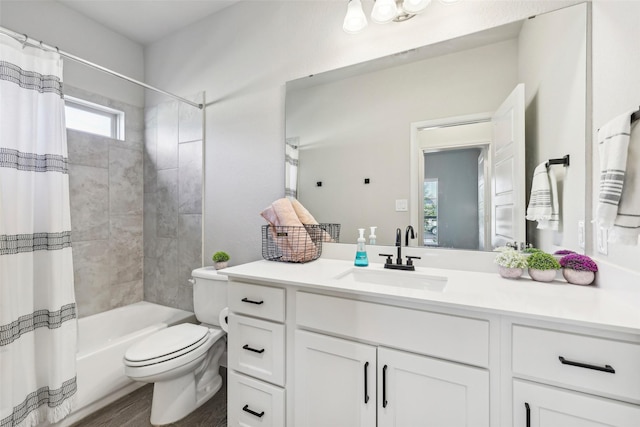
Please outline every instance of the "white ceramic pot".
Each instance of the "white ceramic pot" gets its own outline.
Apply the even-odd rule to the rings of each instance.
[[[583,271],[564,268],[563,271],[563,276],[569,283],[579,285],[590,285],[594,281],[595,277],[595,273],[591,271]]]
[[[528,271],[529,275],[533,280],[543,282],[549,282],[554,280],[556,276],[556,270],[553,269],[549,270],[542,270],[529,268]]]
[[[228,266],[228,262],[226,261],[222,262],[214,262],[214,267],[216,270],[220,270],[227,267]]]
[[[504,278],[511,279],[519,279],[523,273],[523,269],[521,268],[511,268],[500,266],[498,266],[498,271],[500,275]]]

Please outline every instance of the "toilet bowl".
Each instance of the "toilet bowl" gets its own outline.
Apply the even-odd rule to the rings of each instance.
[[[226,278],[219,276],[210,268],[194,269],[194,311],[201,324],[184,323],[163,329],[132,345],[126,352],[123,359],[125,375],[136,381],[154,383],[150,422],[154,425],[161,425],[173,423],[185,417],[211,398],[222,387],[222,379],[219,372],[221,357],[226,349],[226,334],[218,323],[226,304]],[[196,302],[201,298],[208,302],[204,305]]]
[[[221,388],[222,379],[219,373],[220,359],[225,348],[225,334],[220,328],[186,323],[164,329],[139,342],[128,349],[124,356],[125,374],[133,380],[154,384],[150,424],[157,425],[167,424],[180,420],[203,404]]]

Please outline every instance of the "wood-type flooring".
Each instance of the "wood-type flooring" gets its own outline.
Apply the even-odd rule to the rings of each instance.
[[[72,425],[72,427],[151,427],[150,418],[153,384],[148,384],[142,387]],[[208,401],[195,411],[180,421],[166,425],[172,427],[227,427],[227,416],[226,369],[221,367],[221,374],[223,378],[222,388]]]

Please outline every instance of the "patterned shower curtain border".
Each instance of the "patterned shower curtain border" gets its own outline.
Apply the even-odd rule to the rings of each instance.
[[[12,427],[24,421],[29,416],[33,414],[40,407],[45,404],[50,408],[56,408],[69,402],[69,398],[73,397],[77,390],[77,376],[64,382],[60,388],[51,390],[49,387],[42,387],[28,395],[22,403],[14,407],[13,413],[0,421],[0,427]]]
[[[25,153],[14,149],[0,148],[0,167],[11,168],[23,171],[44,172],[59,172],[64,174],[68,174],[68,159],[62,155],[46,154]]]
[[[6,61],[0,61],[0,80],[6,80],[14,83],[25,89],[35,90],[41,93],[55,93],[63,98],[62,85],[60,78],[54,75],[43,75],[37,72],[27,71],[16,65]]]
[[[30,314],[19,317],[17,320],[5,325],[0,325],[0,347],[10,344],[24,334],[33,331],[37,328],[42,327],[46,327],[49,329],[55,329],[61,327],[63,323],[76,318],[76,303],[71,303],[62,306],[60,310],[52,311],[45,309],[38,310]]]
[[[58,250],[71,247],[71,231],[65,231],[61,232],[25,234],[7,235],[0,235],[0,255],[10,255],[27,252],[31,252],[41,250]]]

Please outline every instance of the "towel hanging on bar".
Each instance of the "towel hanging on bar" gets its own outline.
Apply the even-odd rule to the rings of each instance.
[[[559,205],[557,193],[557,182],[554,170],[549,170],[546,163],[541,163],[535,168],[533,177],[529,204],[526,213],[526,219],[532,221],[538,221],[537,229],[559,230]]]
[[[640,232],[640,135],[637,129],[639,125],[636,121],[632,124],[630,118],[639,112],[628,111],[605,124],[598,132],[598,147],[601,177],[599,199],[596,214],[596,221],[600,227],[608,229],[609,242],[633,245],[637,245]]]

